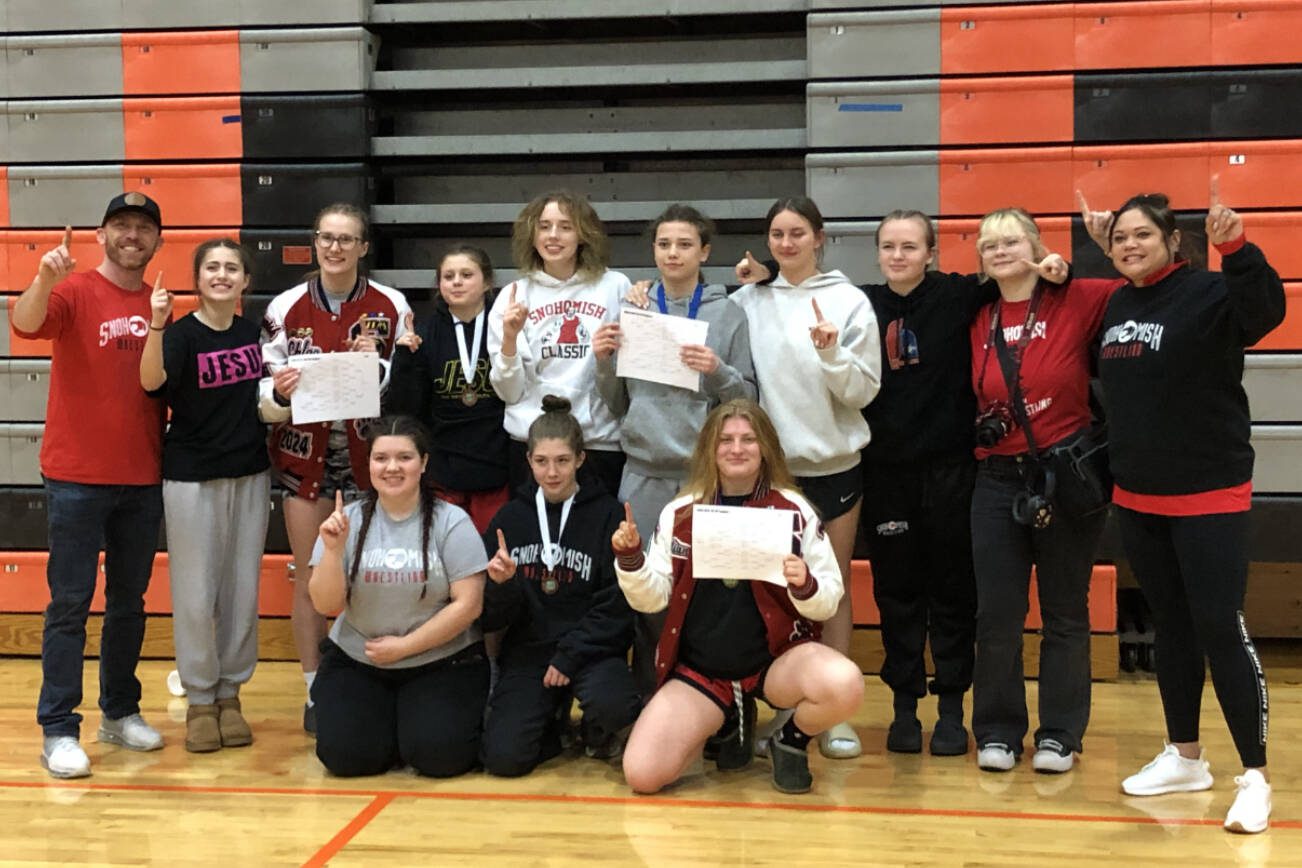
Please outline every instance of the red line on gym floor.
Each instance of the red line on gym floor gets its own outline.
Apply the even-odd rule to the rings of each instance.
[[[295,788],[169,785],[42,781],[0,781],[0,788],[34,789],[49,788],[113,792],[139,792],[293,796],[306,795],[372,799],[387,797],[389,801],[404,798],[462,801],[493,801],[632,806],[644,805],[662,808],[768,810],[822,813],[1042,821],[1057,822],[1064,821],[1141,825],[1220,826],[1221,820],[1214,818],[1154,818],[1149,816],[1097,815],[1060,813],[926,808],[897,806],[828,804],[805,802],[754,802],[698,799],[680,799],[652,796],[593,796],[557,794],[360,789]],[[1278,830],[1302,830],[1302,820],[1273,819],[1270,828]]]
[[[365,807],[338,833],[311,858],[303,864],[303,868],[323,868],[336,855],[386,807],[393,801],[395,793],[384,793],[378,795]]]

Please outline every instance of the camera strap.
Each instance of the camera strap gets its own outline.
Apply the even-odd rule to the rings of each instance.
[[[1024,431],[1032,459],[1038,463],[1040,456],[1025,406],[1025,402],[1020,383],[1020,368],[1023,355],[1032,335],[1037,320],[1038,308],[1042,293],[1038,285],[1033,291],[1024,328],[1016,343],[1017,353],[1013,353],[1008,345],[1000,324],[1000,302],[996,301],[993,305],[991,334],[989,340],[993,347],[1009,393],[1011,413]]]

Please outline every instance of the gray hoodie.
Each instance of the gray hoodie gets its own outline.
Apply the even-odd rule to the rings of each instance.
[[[642,476],[682,480],[708,411],[720,403],[737,398],[755,399],[757,392],[745,313],[728,299],[723,285],[705,286],[697,318],[710,324],[705,342],[721,360],[715,373],[701,376],[701,391],[695,392],[654,382],[616,376],[617,353],[606,360],[597,360],[597,388],[602,399],[616,417],[624,417],[621,426],[621,446],[627,457],[627,468]],[[690,296],[678,300],[666,297],[667,314],[686,317]]]

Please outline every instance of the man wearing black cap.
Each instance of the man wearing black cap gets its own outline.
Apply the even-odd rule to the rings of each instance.
[[[160,481],[163,403],[147,395],[139,383],[139,362],[151,323],[150,294],[143,281],[145,269],[162,243],[159,205],[140,192],[128,192],[111,199],[96,235],[105,252],[96,270],[74,273],[69,226],[61,244],[42,256],[37,275],[13,306],[12,327],[19,336],[53,341],[50,391],[40,461],[46,488],[49,529],[48,583],[52,599],[45,613],[42,647],[43,681],[36,715],[45,735],[41,763],[57,779],[89,776],[90,762],[79,741],[86,627],[101,547],[105,555],[106,593],[100,657],[100,740],[136,750],[160,749],[163,738],[139,716],[140,685],[135,675],[145,628],[143,597],[149,581],[162,510]]]

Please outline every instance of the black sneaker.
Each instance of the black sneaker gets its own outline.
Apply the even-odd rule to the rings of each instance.
[[[922,729],[920,721],[915,717],[896,717],[889,726],[886,743],[887,750],[892,752],[913,754],[920,753],[922,749]]]
[[[754,755],[754,736],[757,708],[755,698],[747,696],[743,700],[743,708],[741,714],[715,736],[716,744],[713,758],[719,771],[737,771],[747,768],[752,762]]]
[[[809,792],[812,787],[812,776],[809,770],[807,750],[802,750],[784,743],[778,734],[773,737],[770,743],[770,754],[773,765],[773,786],[780,792],[787,794],[800,794]]]
[[[302,725],[305,732],[314,736],[317,732],[315,707],[305,703],[303,713]]]
[[[937,756],[958,756],[967,754],[969,744],[969,733],[961,721],[948,717],[940,717],[937,722],[930,741],[930,753]]]

